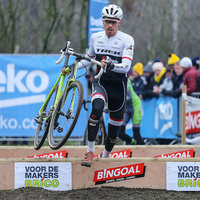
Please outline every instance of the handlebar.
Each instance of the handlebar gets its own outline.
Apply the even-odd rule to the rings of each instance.
[[[101,65],[101,62],[98,61],[94,59],[87,57],[84,55],[74,52],[73,49],[69,48],[70,42],[67,42],[67,43],[66,47],[65,47],[59,51],[62,53],[58,61],[54,62],[57,64],[59,64],[67,54],[72,55],[80,59],[80,60],[83,59],[93,63],[94,64]],[[93,78],[97,79],[100,78],[104,71],[104,70],[105,69],[101,68],[99,73]]]
[[[58,61],[54,62],[57,64],[58,64],[62,61],[65,56],[63,51],[62,50],[59,52],[63,52],[62,53]]]

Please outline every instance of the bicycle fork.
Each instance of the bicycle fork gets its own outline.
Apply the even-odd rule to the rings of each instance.
[[[74,102],[75,96],[75,92],[76,88],[73,88],[73,91],[71,105],[70,109],[68,109],[66,113],[65,113],[60,110],[59,114],[61,114],[61,115],[66,117],[66,122],[68,123],[70,119],[73,119],[73,115],[71,114],[73,114]],[[63,108],[64,103],[64,99],[63,98],[62,106]]]

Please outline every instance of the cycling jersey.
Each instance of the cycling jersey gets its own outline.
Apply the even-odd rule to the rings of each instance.
[[[96,60],[100,61],[108,56],[114,64],[115,66],[113,69],[108,71],[101,76],[102,79],[111,80],[121,81],[125,81],[128,72],[131,66],[132,61],[134,52],[134,39],[129,35],[120,31],[118,31],[116,35],[110,38],[106,36],[105,31],[103,31],[96,33],[92,34],[90,41],[90,46],[88,51],[87,56],[91,58],[95,58]],[[78,63],[78,69],[88,66],[91,63],[85,60]],[[101,67],[97,66],[96,74],[97,73],[99,72]]]

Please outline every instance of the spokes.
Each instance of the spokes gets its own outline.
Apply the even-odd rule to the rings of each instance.
[[[34,147],[36,150],[40,149],[40,148],[45,140],[48,133],[49,125],[52,113],[54,109],[54,107],[53,107],[55,99],[58,86],[57,85],[49,97],[48,101],[45,103],[43,108],[40,112],[40,115],[36,116],[36,118],[34,119],[37,124],[37,125],[34,142]]]
[[[53,149],[57,149],[64,144],[65,141],[67,140],[71,133],[75,125],[82,106],[83,94],[82,87],[81,83],[73,82],[69,87],[67,93],[65,97],[64,96],[59,100],[58,104],[55,109],[52,118],[50,128],[49,127],[50,133],[48,139],[50,147]],[[81,87],[81,92],[80,90]]]

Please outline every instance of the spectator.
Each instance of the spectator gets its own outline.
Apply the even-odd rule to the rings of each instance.
[[[144,84],[144,85],[143,89],[139,95],[140,99],[143,99],[144,100],[143,96],[141,95],[145,93],[145,91],[151,90],[150,83],[151,79],[154,75],[153,68],[152,70],[153,60],[152,60],[148,62],[145,66],[143,70],[143,75],[145,79]]]
[[[133,89],[138,96],[139,96],[139,95],[143,89],[144,85],[144,80],[145,82],[144,78],[140,77],[143,75],[143,64],[139,62],[135,64],[132,69],[133,80],[131,81]]]
[[[134,78],[133,74],[133,70],[131,68],[128,73],[129,81],[130,79],[131,83]]]
[[[166,70],[166,77],[163,82],[158,88],[158,92],[162,95],[167,96],[172,96],[173,83],[172,80],[172,69],[169,67],[167,67]]]
[[[153,68],[152,70],[153,60],[152,60],[148,62],[143,69],[143,75],[145,78],[147,82],[148,77],[153,74]]]
[[[183,69],[180,65],[180,61],[178,61],[174,66],[174,70],[176,74],[176,76],[173,81],[173,86],[172,95],[175,99],[176,98],[180,97],[182,93],[182,89],[184,76]]]
[[[183,57],[180,62],[180,65],[183,69],[183,73],[185,74],[184,79],[184,85],[188,86],[187,87],[187,94],[189,95],[194,92],[197,92],[198,90],[196,84],[196,80],[198,75],[198,71],[193,67],[191,59],[188,57]]]
[[[173,54],[169,54],[168,57],[168,68],[169,66],[172,70],[172,82],[176,76],[176,74],[174,70],[174,65],[175,67],[176,62],[180,61],[180,59],[177,55],[172,53]]]
[[[195,56],[197,57],[192,58],[192,64],[195,69],[199,72],[200,72],[200,56]]]
[[[153,76],[151,76],[147,87],[144,87],[144,89],[141,93],[140,98],[143,99],[155,97],[159,97],[158,88],[163,82],[166,76],[166,68],[164,67],[162,62],[154,62],[153,66],[152,67],[154,72]]]
[[[140,99],[136,93],[134,91],[131,83],[129,79],[128,78],[127,97],[126,106],[124,118],[119,132],[118,137],[123,140],[126,141],[127,144],[136,144],[143,145],[145,144],[142,137],[141,136],[140,130],[142,115],[142,104]],[[131,120],[129,119],[132,119],[132,128],[134,136],[134,139],[129,136],[129,135],[125,133],[127,123]]]

